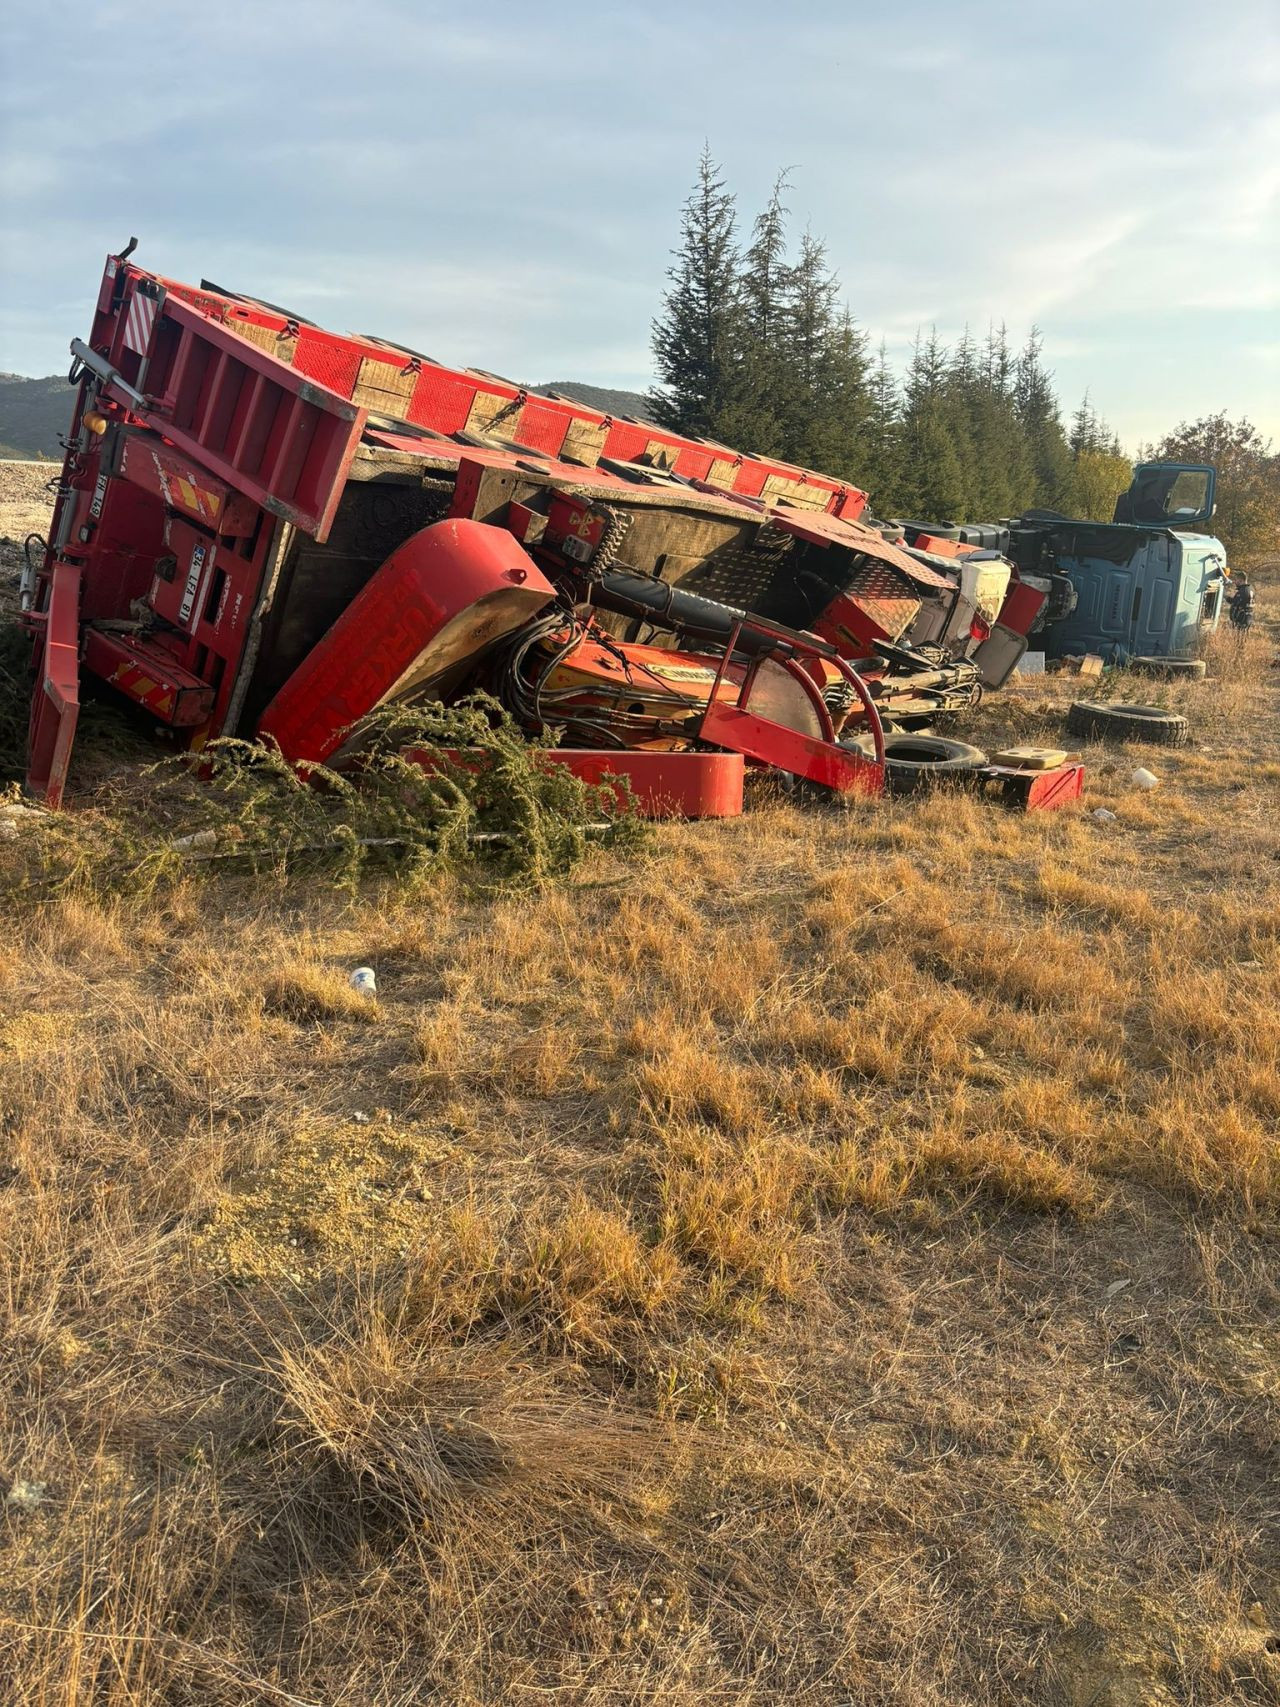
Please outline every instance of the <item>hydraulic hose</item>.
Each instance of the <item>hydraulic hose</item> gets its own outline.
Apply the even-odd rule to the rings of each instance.
[[[593,604],[623,615],[645,618],[699,638],[727,641],[738,624],[751,622],[751,613],[710,600],[655,579],[623,569],[607,571],[593,590]],[[738,645],[742,652],[770,652],[777,648],[777,637],[757,635],[748,626],[741,634]]]

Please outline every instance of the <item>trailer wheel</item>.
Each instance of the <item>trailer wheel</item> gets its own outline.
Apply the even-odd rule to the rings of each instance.
[[[1150,656],[1134,656],[1129,662],[1132,669],[1141,673],[1163,678],[1193,680],[1203,679],[1207,671],[1206,662],[1202,659]]]
[[[1087,738],[1142,741],[1167,746],[1184,746],[1188,738],[1188,723],[1185,717],[1156,707],[1119,703],[1115,704],[1082,701],[1073,703],[1069,710],[1066,725],[1068,733]]]
[[[968,779],[988,763],[987,755],[979,749],[962,741],[914,733],[886,734],[884,743],[886,780],[893,793],[908,793],[937,781],[962,781]],[[868,737],[856,737],[843,744],[870,758],[874,754]]]

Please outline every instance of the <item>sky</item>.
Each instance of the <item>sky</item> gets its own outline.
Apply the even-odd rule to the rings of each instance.
[[[1037,323],[1068,415],[1084,393],[1131,450],[1187,419],[1224,408],[1280,440],[1280,0],[1074,0],[870,0],[616,5],[559,0],[462,6],[414,0],[224,0],[206,9],[158,0],[51,0],[19,8],[10,0],[0,38],[0,369],[36,375],[64,369],[70,337],[86,333],[104,257],[136,234],[138,263],[190,283],[203,277],[283,305],[334,329],[376,333],[456,365],[475,365],[531,383],[569,379],[641,389],[653,378],[648,339],[700,150],[709,143],[748,225],[780,169],[789,168],[791,221],[823,238],[855,318],[901,367],[917,329],[936,325],[944,339],[1003,320],[1016,343]]]

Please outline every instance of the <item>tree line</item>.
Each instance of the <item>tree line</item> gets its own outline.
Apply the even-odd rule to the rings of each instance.
[[[877,516],[959,522],[996,519],[1036,508],[1110,521],[1116,496],[1129,485],[1132,462],[1087,395],[1066,423],[1036,327],[1016,350],[1003,323],[945,345],[934,329],[917,335],[904,375],[897,376],[882,342],[874,353],[844,300],[823,240],[807,230],[792,244],[786,204],[788,174],[780,174],[763,209],[743,232],[736,202],[708,149],[703,151],[695,184],[682,210],[680,232],[652,342],[659,382],[646,401],[659,424],[847,479],[866,490]],[[1249,422],[1232,423],[1220,415],[1181,426],[1143,454],[1216,463],[1220,471],[1218,522],[1228,545],[1247,555],[1280,549],[1280,461]]]

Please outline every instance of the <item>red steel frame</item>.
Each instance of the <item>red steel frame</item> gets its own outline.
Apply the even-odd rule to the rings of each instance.
[[[112,257],[107,262],[89,343],[72,345],[81,379],[48,550],[24,619],[36,636],[28,785],[52,804],[61,803],[78,709],[78,661],[173,727],[192,730],[196,740],[225,717],[266,564],[282,520],[324,539],[334,516],[367,412],[311,383],[224,326],[196,311],[152,277]],[[129,634],[132,606],[145,595],[159,621],[159,634]]]
[[[895,554],[857,524],[866,494],[828,476],[587,408],[566,398],[543,398],[480,370],[452,368],[382,340],[328,333],[261,304],[151,274],[119,256],[107,260],[88,342],[73,343],[80,378],[49,546],[24,618],[36,641],[28,784],[53,804],[61,801],[78,709],[80,663],[194,744],[234,724],[286,525],[324,540],[333,521],[370,408],[392,419],[377,438],[457,466],[467,457],[499,462],[534,456],[556,477],[607,493],[621,478],[608,464],[641,462],[728,502],[758,510],[781,497],[793,507],[772,516],[797,533]],[[140,600],[151,612],[145,624],[131,619]],[[398,420],[417,431],[397,441]]]
[[[548,398],[482,370],[449,367],[431,358],[378,338],[332,334],[256,302],[154,276],[126,264],[128,284],[135,289],[145,281],[190,305],[201,317],[273,344],[274,357],[288,363],[295,372],[343,398],[378,396],[385,399],[378,410],[445,438],[461,433],[499,437],[556,460],[633,462],[645,461],[717,490],[757,498],[783,495],[847,520],[856,520],[866,507],[866,493],[847,482],[774,459],[745,454],[713,441],[691,438],[630,417],[608,415],[563,396]]]
[[[700,739],[712,745],[723,746],[761,764],[771,765],[841,793],[880,795],[884,788],[884,731],[877,705],[860,675],[828,645],[780,630],[756,617],[734,626],[699,726]],[[833,722],[817,682],[793,657],[780,660],[807,693],[821,729],[820,740],[755,715],[748,708],[760,658],[746,670],[735,705],[720,702],[717,697],[731,659],[737,654],[744,629],[762,635],[774,634],[782,647],[812,658],[823,658],[835,665],[858,697],[865,712],[874,747],[874,762],[838,744]]]
[[[29,741],[28,784],[54,808],[61,804],[69,758],[79,713],[79,602],[81,570],[75,563],[59,563],[51,575],[43,645],[40,650]]]
[[[546,767],[562,766],[592,785],[612,786],[618,778],[627,788],[614,787],[615,798],[645,817],[696,819],[741,816],[744,804],[744,757],[738,752],[662,751],[555,748],[539,752],[536,762]]]

